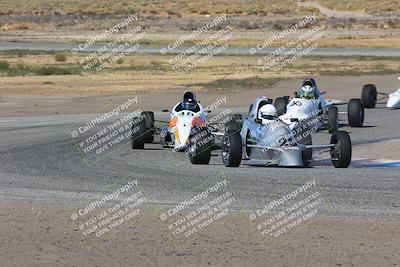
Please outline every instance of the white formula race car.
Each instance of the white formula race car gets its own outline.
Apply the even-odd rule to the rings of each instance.
[[[131,143],[132,149],[144,149],[144,143],[154,143],[154,137],[156,134],[160,134],[160,143],[163,148],[170,147],[178,151],[184,151],[189,143],[189,137],[194,126],[204,126],[207,112],[197,100],[195,93],[188,91],[183,94],[183,100],[174,106],[171,111],[166,109],[161,111],[170,113],[170,120],[166,121],[154,120],[154,112],[150,111],[142,112],[140,117],[133,118],[132,128]],[[160,128],[155,127],[155,122],[160,122],[168,125]]]
[[[308,121],[316,120],[314,124],[317,124],[319,130],[326,129],[331,133],[337,131],[339,127],[339,116],[338,105],[343,105],[347,104],[340,101],[329,100],[325,100],[324,96],[325,92],[320,92],[313,78],[306,78],[302,84],[302,88],[306,87],[313,88],[314,97],[307,98],[303,96],[300,96],[298,92],[295,92],[295,97],[291,100],[289,96],[279,97],[275,100],[274,104],[278,112],[279,118],[293,129],[301,123]],[[362,127],[364,122],[364,109],[360,99],[352,99],[347,103],[348,107],[347,112],[349,125],[352,127]]]
[[[210,123],[206,121],[206,114],[211,111],[204,109],[202,105],[196,99],[196,95],[192,92],[188,91],[183,94],[183,100],[177,104],[170,110],[165,109],[161,111],[170,113],[170,117],[169,121],[154,120],[154,112],[150,111],[142,112],[140,117],[133,118],[132,126],[131,143],[132,149],[144,149],[146,143],[156,143],[154,140],[155,135],[160,135],[160,143],[162,148],[172,148],[176,151],[182,152],[186,151],[192,164],[208,164],[211,157],[211,151],[221,147],[221,139],[223,134],[218,128],[221,123],[217,122]],[[166,124],[168,126],[160,127],[156,127],[155,122]],[[240,114],[232,114],[232,118],[241,119]],[[226,119],[230,120],[231,116]]]
[[[400,109],[400,88],[399,86],[398,90],[393,93],[389,94],[383,93],[378,92],[375,85],[373,84],[367,84],[363,86],[362,91],[361,97],[364,107],[369,108],[375,108],[377,103],[382,103],[378,101],[380,101],[386,99],[388,99],[386,103],[386,107],[392,109]],[[382,97],[378,99],[378,95],[382,95]],[[400,76],[398,79],[400,80]]]

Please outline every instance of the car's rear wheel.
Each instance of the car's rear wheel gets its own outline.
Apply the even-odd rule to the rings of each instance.
[[[365,84],[362,89],[362,93],[361,97],[362,103],[365,108],[375,108],[377,99],[377,90],[375,85],[373,84]]]
[[[241,114],[233,114],[233,117],[228,123],[232,124],[235,129],[240,131],[241,128],[243,123],[243,119]]]
[[[327,113],[327,125],[328,131],[329,133],[333,133],[337,131],[338,130],[339,122],[339,117],[338,108],[336,107],[329,107]]]
[[[350,137],[347,132],[343,131],[338,131],[333,134],[331,138],[331,142],[334,146],[330,148],[331,159],[332,163],[335,168],[346,168],[350,165],[352,156],[352,146]]]
[[[212,136],[205,127],[195,127],[192,129],[192,133],[190,137],[190,141],[188,151],[189,159],[192,164],[208,164],[210,161],[212,148],[214,144],[214,140]]]
[[[144,149],[145,139],[146,130],[144,117],[135,117],[134,119],[133,117],[131,136],[131,145],[132,149]]]
[[[362,103],[360,99],[351,99],[348,104],[348,117],[349,125],[352,127],[362,127],[364,122],[364,109]]]
[[[152,143],[154,140],[154,112],[150,111],[143,111],[141,114],[144,119],[145,123],[146,132],[144,137],[145,143]]]

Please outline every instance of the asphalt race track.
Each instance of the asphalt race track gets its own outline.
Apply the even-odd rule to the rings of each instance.
[[[83,124],[88,120],[88,115],[62,115],[54,116],[10,118],[0,118],[0,195],[1,201],[11,201],[18,200],[60,202],[80,202],[101,193],[127,183],[123,178],[129,176],[138,179],[147,195],[149,204],[156,206],[162,206],[175,204],[192,195],[194,188],[225,177],[232,189],[240,200],[240,205],[235,205],[236,209],[249,210],[262,206],[274,197],[284,193],[308,180],[315,180],[317,188],[324,193],[329,205],[324,206],[323,214],[333,216],[358,217],[356,216],[382,217],[399,215],[400,191],[399,185],[400,168],[392,167],[371,167],[361,164],[355,164],[347,169],[336,169],[327,161],[320,161],[312,168],[297,168],[253,167],[242,164],[239,168],[224,168],[218,151],[214,151],[210,165],[191,165],[185,153],[175,153],[167,149],[161,150],[159,145],[155,144],[150,145],[144,150],[133,151],[127,143],[96,161],[86,164],[67,130]],[[400,121],[400,110],[389,110],[381,106],[373,110],[366,110],[366,128],[350,128],[344,125],[342,129],[349,131],[356,150],[358,145],[373,142],[383,142],[400,139],[399,125]],[[329,135],[323,131],[313,136],[315,144],[329,141]],[[243,107],[238,110],[243,113],[247,108]],[[156,118],[162,118],[160,113],[156,113]],[[365,157],[374,159],[372,154]]]

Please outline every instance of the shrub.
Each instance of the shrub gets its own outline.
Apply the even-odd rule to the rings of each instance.
[[[156,67],[160,67],[162,64],[162,62],[156,60],[152,60],[150,63],[151,66]]]
[[[125,61],[124,60],[123,58],[119,58],[116,62],[117,64],[121,64]]]
[[[52,67],[42,67],[36,68],[33,70],[34,74],[42,76],[53,75],[69,75],[81,73],[76,69],[70,68],[63,68],[51,66]]]
[[[272,27],[273,30],[283,30],[284,28],[284,26],[278,23],[274,23]]]
[[[29,25],[23,22],[13,22],[11,23],[7,23],[2,26],[3,29],[7,31],[10,30],[27,30],[31,27]]]
[[[6,61],[0,61],[0,70],[5,70],[9,69],[9,63]]]
[[[14,67],[10,67],[7,71],[7,76],[23,76],[29,73],[29,68],[27,67],[22,63],[17,63]]]
[[[55,56],[55,61],[58,62],[65,62],[67,59],[67,55],[64,53],[56,53]]]

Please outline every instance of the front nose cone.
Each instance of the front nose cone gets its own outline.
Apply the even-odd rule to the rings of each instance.
[[[390,108],[400,108],[400,96],[396,96],[390,95],[389,99],[387,103],[387,107]]]

